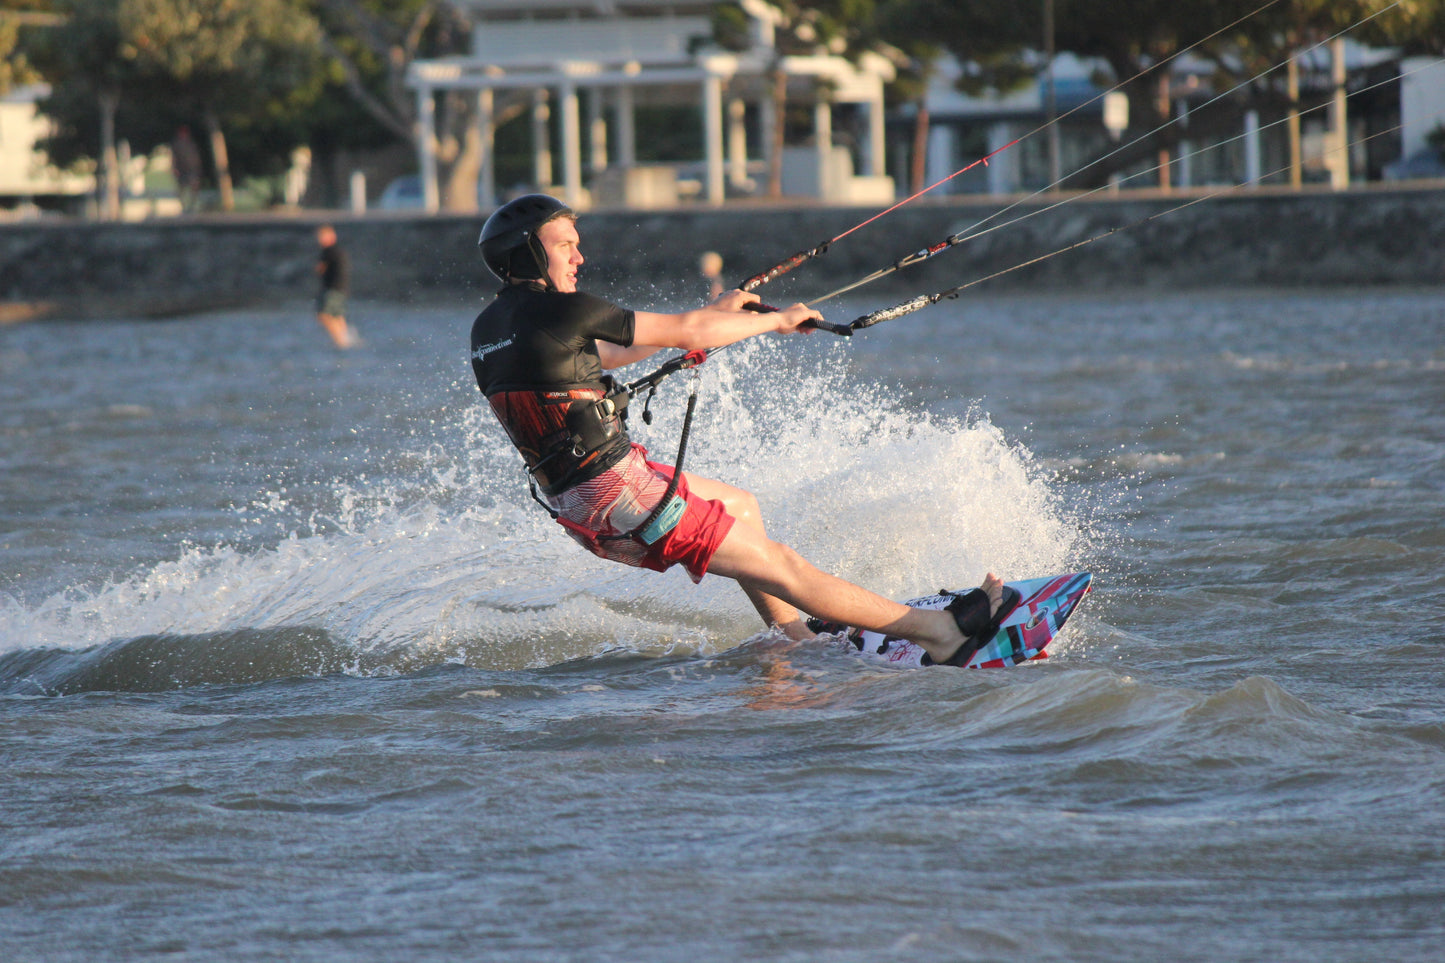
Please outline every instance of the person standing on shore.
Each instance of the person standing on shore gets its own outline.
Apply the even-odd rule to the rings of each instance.
[[[183,213],[196,211],[201,178],[201,158],[198,146],[193,138],[188,125],[180,125],[171,145],[172,161],[172,171],[177,187],[177,194]]]
[[[359,342],[353,329],[349,326],[345,316],[347,295],[349,288],[349,259],[339,244],[336,232],[331,225],[323,225],[317,229],[316,238],[321,250],[315,269],[321,284],[317,302],[317,320],[330,336],[337,348],[344,349],[354,346]]]

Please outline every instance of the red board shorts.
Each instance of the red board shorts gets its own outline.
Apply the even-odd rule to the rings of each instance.
[[[646,449],[634,442],[631,452],[606,472],[548,499],[560,522],[574,539],[599,557],[661,572],[676,564],[682,564],[694,582],[699,582],[735,521],[719,500],[704,500],[690,492],[685,475],[680,479],[671,504],[645,532],[634,538],[599,540],[597,536],[627,533],[639,527],[664,495],[673,475],[673,468],[646,460]]]

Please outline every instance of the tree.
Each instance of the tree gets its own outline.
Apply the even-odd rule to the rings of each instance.
[[[289,0],[120,0],[118,23],[122,37],[121,56],[133,62],[152,82],[171,87],[176,98],[198,109],[206,129],[222,210],[233,210],[232,179],[223,122],[227,114],[264,109],[267,103],[284,97],[298,85],[306,83],[317,67],[317,23]]]
[[[342,90],[374,127],[415,148],[418,144],[416,96],[405,84],[410,65],[419,58],[463,54],[469,49],[471,24],[457,4],[427,0],[313,0],[322,31],[319,43],[332,64],[334,89]],[[440,94],[436,118],[437,141],[435,152],[441,167],[442,207],[454,211],[474,211],[477,205],[476,190],[483,149],[476,121],[478,109],[476,98],[457,93]],[[507,105],[507,116],[523,108],[518,105]]]
[[[60,22],[60,18],[51,8],[52,4],[45,0],[9,0],[5,9],[0,9],[0,95],[17,85],[34,82],[40,78],[26,56],[26,52],[20,42],[20,33],[23,28],[41,26],[52,26]]]
[[[1115,0],[1105,5],[1084,0],[1053,0],[1056,49],[1108,64],[1110,76],[1104,83],[1120,83],[1130,99],[1130,116],[1152,136],[1112,154],[1107,162],[1092,166],[1078,186],[1092,186],[1116,171],[1134,166],[1151,153],[1158,153],[1161,177],[1167,178],[1169,157],[1179,136],[1178,125],[1168,123],[1173,111],[1166,72],[1152,70],[1185,48],[1216,65],[1219,89],[1231,89],[1265,73],[1254,95],[1268,94],[1276,84],[1269,68],[1290,63],[1294,52],[1351,28],[1359,41],[1421,52],[1445,50],[1445,0],[1206,0]],[[880,21],[891,40],[926,34],[956,56],[966,69],[960,87],[973,94],[988,88],[1008,90],[1035,80],[1043,38],[1043,3],[1014,4],[928,0],[884,0]]]
[[[1150,70],[1189,46],[1257,10],[1264,0],[1198,0],[1182,3],[1177,0],[1117,0],[1105,5],[1083,0],[1053,0],[1053,41],[1057,50],[1104,62],[1130,100],[1130,116],[1158,133],[1134,149],[1121,151],[1107,164],[1088,169],[1091,179],[1101,181],[1115,170],[1131,166],[1152,152],[1160,155],[1161,176],[1167,177],[1168,159],[1178,137],[1177,128],[1166,124],[1172,113],[1167,73]],[[955,55],[966,68],[960,86],[971,94],[990,88],[1006,91],[1034,81],[1043,62],[1038,53],[1044,45],[1044,5],[1039,2],[1016,4],[959,3],[954,0],[890,0],[887,21],[893,31],[909,30],[926,33]],[[1223,56],[1229,40],[1222,34],[1196,50],[1202,56]]]
[[[225,206],[232,204],[231,174],[274,174],[285,168],[291,147],[307,140],[302,120],[320,93],[319,61],[314,42],[314,24],[291,2],[269,0],[248,4],[218,0],[161,3],[154,0],[53,0],[56,26],[29,31],[23,46],[52,88],[51,95],[39,105],[55,124],[56,132],[43,146],[61,166],[83,158],[100,158],[103,217],[116,216],[119,198],[115,161],[116,139],[122,136],[138,154],[170,142],[180,124],[204,128],[212,135],[202,142]],[[227,132],[240,133],[239,158]]]
[[[1288,124],[1291,184],[1302,184],[1302,111],[1333,101],[1331,125],[1337,141],[1325,160],[1337,184],[1348,179],[1348,155],[1344,123],[1345,106],[1343,37],[1348,36],[1359,42],[1382,48],[1396,47],[1405,53],[1440,53],[1445,50],[1445,0],[1286,0],[1243,22],[1230,38],[1237,61],[1236,84],[1254,77],[1253,97],[1284,108]],[[1306,97],[1302,94],[1299,55],[1328,41],[1334,67],[1327,92],[1316,94],[1317,103],[1306,106]]]
[[[34,63],[52,84],[52,95],[39,105],[41,110],[55,117],[62,128],[61,136],[42,145],[57,163],[65,164],[77,156],[54,143],[81,125],[77,118],[95,121],[99,150],[90,154],[99,158],[102,217],[113,219],[119,215],[119,175],[116,151],[116,120],[123,89],[135,79],[135,70],[121,53],[122,39],[118,16],[120,0],[57,0],[54,12],[63,19],[61,25],[40,34],[29,47]]]
[[[223,208],[232,206],[232,176],[277,173],[286,166],[292,146],[307,144],[323,159],[341,149],[369,149],[400,141],[415,146],[415,98],[404,83],[413,58],[465,51],[468,23],[454,5],[424,0],[67,0],[53,0],[64,21],[41,46],[54,93],[43,107],[60,129],[50,146],[55,158],[104,157],[110,149],[91,132],[99,103],[107,131],[117,129],[142,152],[169,141],[177,126],[185,122],[209,132],[201,147],[210,157]],[[470,160],[471,181],[447,193],[475,202],[475,172],[480,166],[480,143],[475,136],[475,101],[449,96],[439,112],[442,157],[450,172],[449,186],[465,180]]]
[[[1445,56],[1445,0],[1416,0],[1407,7],[1399,8],[1380,18],[1380,29],[1385,31],[1390,44],[1399,46],[1404,53],[1414,55]]]

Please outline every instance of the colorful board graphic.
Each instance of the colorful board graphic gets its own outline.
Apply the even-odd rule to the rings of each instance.
[[[1022,601],[1003,622],[994,638],[978,650],[968,664],[967,668],[1001,668],[1047,657],[1046,647],[1058,634],[1083,597],[1091,590],[1091,573],[1071,573],[1006,583],[1020,593]],[[900,666],[922,666],[923,650],[913,643],[869,631],[850,630],[847,635],[853,650],[863,657]],[[908,600],[905,604],[921,608],[942,609],[960,592],[945,593]]]

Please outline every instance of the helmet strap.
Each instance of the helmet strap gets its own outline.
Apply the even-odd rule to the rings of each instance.
[[[547,253],[535,231],[527,233],[526,247],[532,256],[537,266],[540,275],[539,279],[545,290],[552,291],[558,290],[550,277],[549,268],[549,259]]]

